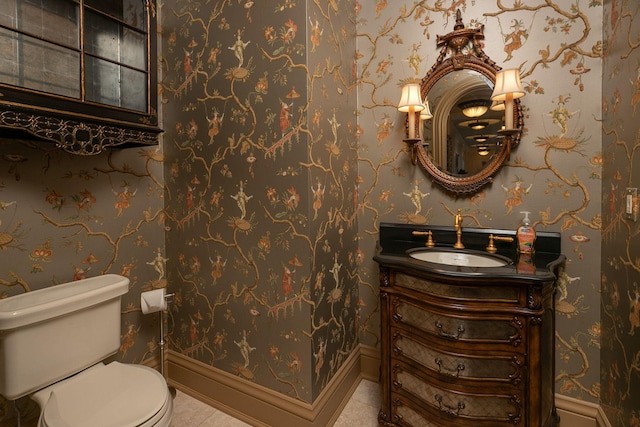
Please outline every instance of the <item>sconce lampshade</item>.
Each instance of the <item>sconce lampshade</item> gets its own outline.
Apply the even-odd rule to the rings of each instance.
[[[491,101],[499,101],[503,102],[507,100],[509,94],[511,95],[511,99],[516,99],[525,95],[525,93],[521,83],[519,70],[514,68],[515,69],[507,69],[498,71],[496,75],[496,80],[493,92],[491,96]]]
[[[505,109],[505,103],[501,101],[493,101],[490,108],[493,111],[504,111]]]
[[[503,70],[500,70],[496,75],[494,90],[491,96],[491,100],[495,102],[504,102],[505,110],[505,130],[509,131],[513,130],[514,122],[513,118],[514,100],[525,95],[525,93],[520,80],[520,74],[518,69],[507,69]]]
[[[425,99],[423,104],[423,108],[424,107],[422,111],[420,111],[420,119],[423,120],[428,120],[432,118],[433,117],[429,107],[428,101],[429,100]]]
[[[402,92],[400,101],[398,105],[398,110],[401,112],[416,112],[421,111],[425,108],[422,101],[420,93],[420,85],[416,83],[405,84],[402,88]]]
[[[402,92],[400,101],[398,105],[398,111],[408,113],[408,139],[415,139],[416,135],[415,122],[416,118],[414,113],[422,111],[425,107],[422,101],[420,90],[420,85],[416,83],[407,83],[402,88]]]

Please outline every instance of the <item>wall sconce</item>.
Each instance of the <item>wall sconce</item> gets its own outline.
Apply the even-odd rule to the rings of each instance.
[[[425,99],[423,104],[423,108],[424,107],[422,111],[420,111],[420,120],[422,121],[431,119],[433,116],[431,112],[430,113],[430,109],[427,98]]]
[[[525,93],[521,83],[519,70],[514,68],[515,69],[509,69],[501,70],[496,73],[496,79],[494,89],[490,99],[495,102],[504,102],[505,110],[505,132],[513,132],[513,117],[514,107],[513,100],[521,97],[525,95]]]
[[[421,97],[420,91],[421,89],[419,83],[407,83],[402,88],[401,98],[397,108],[400,112],[404,112],[408,113],[408,138],[404,140],[409,147],[412,164],[417,164],[417,143],[422,140],[416,137],[416,113],[421,112],[426,109]]]
[[[493,111],[504,111],[505,109],[505,103],[501,101],[492,101],[490,108]]]

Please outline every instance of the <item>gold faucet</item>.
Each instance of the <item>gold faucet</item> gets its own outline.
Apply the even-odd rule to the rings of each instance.
[[[430,230],[426,231],[422,231],[414,230],[411,235],[418,236],[428,236],[428,238],[425,244],[425,246],[430,247],[434,247],[435,243],[432,236],[432,231]]]
[[[463,218],[461,214],[461,209],[458,209],[456,214],[454,218],[454,229],[456,233],[456,242],[453,246],[454,248],[459,249],[464,249],[464,246],[461,240],[462,234],[462,224]]]
[[[490,253],[495,253],[497,252],[497,248],[494,243],[494,240],[508,242],[513,242],[513,237],[509,236],[499,236],[491,234],[489,236],[489,242],[487,248],[486,246],[486,251]]]

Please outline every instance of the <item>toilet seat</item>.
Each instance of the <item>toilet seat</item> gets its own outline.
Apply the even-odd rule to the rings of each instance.
[[[107,365],[98,364],[74,376],[46,388],[34,394],[33,399],[39,403],[41,408],[40,427],[143,427],[155,425],[169,425],[172,411],[172,399],[165,381],[161,374],[155,370],[145,366],[112,362]]]

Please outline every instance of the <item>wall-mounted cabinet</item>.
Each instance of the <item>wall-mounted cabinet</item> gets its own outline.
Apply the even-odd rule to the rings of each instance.
[[[0,136],[31,137],[52,141],[64,150],[77,154],[95,154],[107,147],[157,144],[158,139],[156,45],[156,8],[154,0],[0,0],[0,78]]]

